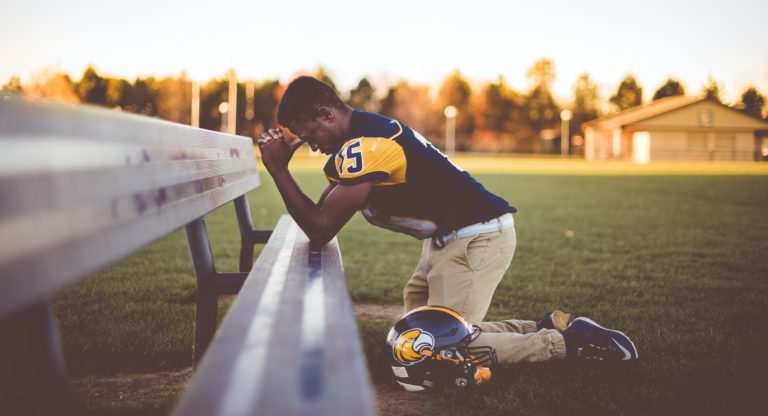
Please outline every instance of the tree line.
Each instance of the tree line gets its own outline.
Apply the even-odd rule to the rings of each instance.
[[[445,135],[444,107],[451,105],[459,109],[456,121],[456,149],[463,150],[534,152],[557,152],[559,148],[561,109],[571,110],[571,134],[572,150],[579,151],[582,122],[629,109],[643,104],[643,87],[633,75],[627,74],[607,100],[601,96],[598,86],[587,73],[581,74],[574,83],[571,102],[558,102],[552,94],[551,86],[556,77],[555,63],[549,59],[540,59],[526,71],[532,87],[526,92],[513,89],[502,76],[476,87],[458,70],[449,74],[434,92],[429,86],[401,80],[379,92],[368,78],[362,78],[354,89],[339,92],[329,73],[320,67],[313,75],[333,86],[352,107],[377,112],[405,121],[438,145],[442,145]],[[42,71],[23,86],[19,77],[13,77],[1,87],[4,94],[19,94],[32,99],[49,99],[64,102],[93,104],[187,124],[191,121],[192,82],[184,72],[177,76],[136,78],[132,80],[103,76],[92,66],[88,66],[77,81],[59,71]],[[276,125],[276,107],[286,86],[275,80],[237,82],[237,133],[255,138],[266,128]],[[222,115],[219,110],[220,103],[228,100],[228,79],[224,76],[200,84],[200,128],[220,130]],[[755,117],[763,118],[766,98],[755,88],[751,87],[743,92],[735,107]],[[653,95],[652,100],[687,94],[684,85],[671,76]],[[720,102],[722,87],[711,77],[700,91],[710,99]]]

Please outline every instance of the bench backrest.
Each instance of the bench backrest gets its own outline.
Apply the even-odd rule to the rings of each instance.
[[[0,317],[28,304],[48,298],[58,290],[126,256],[134,251],[257,187],[259,180],[251,139],[198,129],[174,123],[94,107],[35,104],[18,100],[0,100]]]

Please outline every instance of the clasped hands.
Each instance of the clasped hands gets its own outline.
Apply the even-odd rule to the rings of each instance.
[[[281,169],[287,169],[288,164],[296,150],[304,144],[304,141],[297,139],[291,143],[286,143],[284,133],[281,128],[270,128],[261,135],[257,141],[261,154],[262,162],[268,171],[271,173]]]

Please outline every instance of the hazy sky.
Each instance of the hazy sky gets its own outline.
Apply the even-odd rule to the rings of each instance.
[[[578,74],[586,71],[601,85],[604,98],[612,93],[625,74],[634,72],[649,98],[670,74],[681,80],[690,93],[698,93],[710,73],[725,87],[726,99],[733,100],[750,84],[768,95],[768,0],[644,0],[640,1],[554,0],[392,0],[375,2],[334,0],[221,0],[217,1],[157,0],[116,1],[112,0],[3,0],[0,4],[0,84],[16,73],[25,78],[45,67],[59,68],[77,79],[88,64],[109,75],[126,77],[175,74],[185,70],[194,78],[205,80],[233,66],[241,78],[278,78],[285,81],[299,71],[310,71],[323,64],[342,90],[354,87],[362,76],[368,76],[378,86],[401,78],[435,85],[456,68],[474,82],[491,81],[501,73],[515,89],[527,90],[526,69],[539,58],[553,58],[558,73],[554,88],[557,95],[568,98]]]

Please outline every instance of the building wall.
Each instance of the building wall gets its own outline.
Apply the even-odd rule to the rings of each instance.
[[[750,132],[737,132],[724,130],[703,132],[694,130],[688,131],[651,131],[651,160],[743,160],[747,161],[754,160],[755,148],[754,134]]]
[[[650,132],[650,160],[754,160],[758,145],[755,139],[755,131],[764,130],[768,127],[768,123],[751,117],[733,109],[705,100],[624,126],[621,131],[617,133],[610,121],[597,125],[603,128],[589,127],[586,132],[585,155],[586,160],[607,160],[612,159],[633,160],[633,132]]]
[[[765,128],[765,123],[740,112],[709,101],[703,101],[698,103],[665,113],[636,123],[636,125],[648,129],[661,129],[674,127],[697,128],[721,128],[737,130],[742,129],[748,129],[752,130]]]

